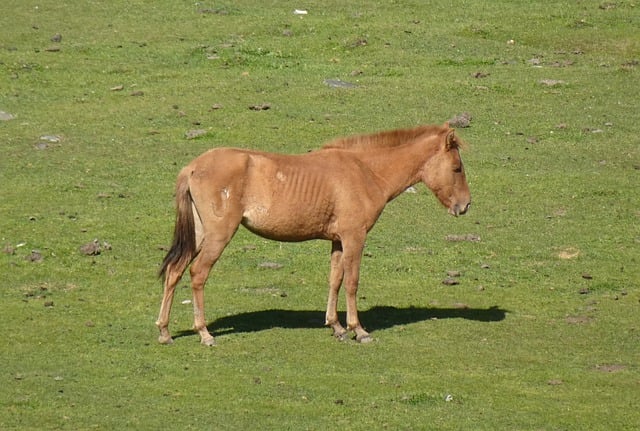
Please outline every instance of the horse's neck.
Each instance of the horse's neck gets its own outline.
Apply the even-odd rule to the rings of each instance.
[[[385,149],[361,152],[359,157],[378,178],[378,184],[387,198],[388,202],[403,192],[409,187],[415,184],[421,180],[421,172],[430,157],[434,155],[437,149],[435,140],[427,140],[408,145]]]

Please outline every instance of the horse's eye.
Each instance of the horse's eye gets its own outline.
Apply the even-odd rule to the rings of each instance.
[[[454,172],[457,173],[461,173],[462,171],[462,165],[457,166],[455,169],[454,167]]]

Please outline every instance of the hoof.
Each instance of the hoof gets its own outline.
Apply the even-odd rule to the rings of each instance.
[[[347,341],[349,337],[347,332],[342,332],[344,333],[334,333],[333,335],[338,341],[342,342]]]
[[[340,341],[344,341],[348,340],[348,331],[344,329],[341,325],[337,324],[336,326],[331,329],[333,329],[332,336],[338,340]]]
[[[356,341],[361,344],[364,344],[369,343],[373,341],[373,337],[371,337],[368,333],[367,335],[356,337]]]
[[[207,337],[209,338],[204,338],[201,340],[201,344],[207,346],[211,347],[216,345],[216,343],[214,337]]]
[[[169,336],[159,336],[158,341],[161,344],[168,345],[173,344],[173,339]]]

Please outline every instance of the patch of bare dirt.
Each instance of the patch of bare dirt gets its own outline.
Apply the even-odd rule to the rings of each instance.
[[[574,247],[566,247],[558,252],[558,257],[565,260],[577,258],[580,254],[580,250]]]
[[[478,242],[481,240],[480,236],[475,234],[466,234],[460,235],[450,234],[445,237],[445,241],[456,242],[463,241]]]
[[[283,268],[284,265],[274,262],[263,262],[259,264],[258,267],[264,269],[279,269]]]
[[[606,373],[614,373],[623,371],[627,369],[627,366],[622,364],[599,364],[595,365],[594,370]]]
[[[192,129],[194,130],[190,130],[185,133],[186,140],[190,140],[198,138],[207,134],[207,131],[203,129]]]
[[[357,86],[358,85],[349,82],[343,81],[339,79],[324,79],[324,84],[330,87],[335,88],[356,88]]]
[[[566,323],[573,324],[587,324],[595,320],[591,317],[587,316],[570,316],[565,319]]]
[[[557,87],[562,85],[565,84],[565,81],[561,80],[551,79],[544,79],[539,81],[540,84],[550,87]]]

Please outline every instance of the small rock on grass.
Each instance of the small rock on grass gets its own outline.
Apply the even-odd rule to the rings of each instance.
[[[261,103],[263,104],[250,105],[249,108],[250,110],[259,111],[269,110],[271,108],[271,104],[269,103]]]
[[[94,240],[81,246],[80,248],[80,252],[84,255],[91,256],[95,256],[100,254],[101,252],[101,248],[98,240],[94,238]]]
[[[43,257],[40,251],[36,250],[32,250],[30,254],[25,257],[25,260],[35,263],[41,262],[43,261]]]
[[[449,286],[456,285],[460,284],[458,283],[460,282],[456,279],[451,277],[446,277],[442,282],[442,284]]]
[[[472,119],[472,115],[468,112],[464,112],[453,117],[448,121],[450,127],[457,128],[465,128],[470,127],[470,123]]]
[[[101,243],[98,239],[94,239],[94,240],[79,247],[80,252],[84,255],[91,256],[95,256],[100,255],[103,250],[111,250],[112,248],[111,244],[105,241]]]
[[[16,117],[12,114],[4,111],[0,111],[0,121],[8,121],[13,119]]]
[[[202,129],[193,129],[195,130],[190,130],[185,133],[185,137],[189,140],[198,138],[207,134],[207,131]]]
[[[490,74],[491,73],[481,72],[479,71],[472,74],[473,77],[479,79],[488,77]]]
[[[349,82],[343,81],[339,79],[326,79],[325,81],[324,79],[324,84],[330,87],[335,88],[356,88],[357,86],[358,85]]]
[[[54,143],[58,143],[62,142],[63,139],[61,135],[40,135],[39,140],[43,142]]]

